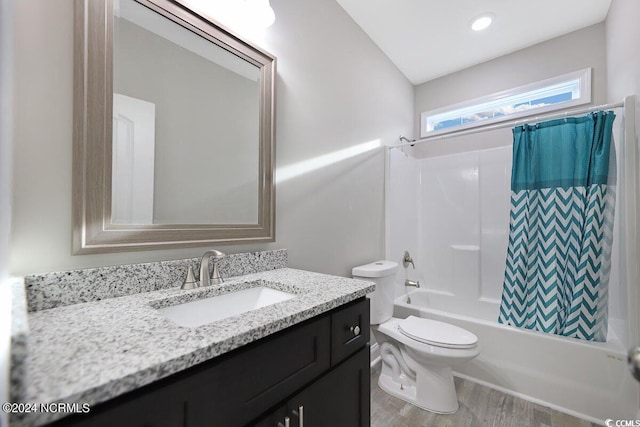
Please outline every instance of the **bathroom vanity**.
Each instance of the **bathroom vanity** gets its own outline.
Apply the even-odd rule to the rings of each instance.
[[[124,395],[98,406],[87,415],[76,415],[53,425],[78,426],[109,426],[120,425],[143,426],[241,426],[246,424],[265,426],[285,426],[288,418],[289,426],[369,426],[369,331],[369,301],[362,298],[324,314],[209,361],[205,362],[146,387]],[[357,335],[352,331],[358,326]]]
[[[324,426],[368,426],[370,414],[369,329],[369,301],[364,296],[374,289],[373,283],[286,268],[276,265],[273,269],[228,278],[224,284],[190,290],[173,287],[151,291],[87,301],[57,301],[52,308],[50,300],[69,298],[81,286],[76,284],[53,285],[76,275],[86,281],[85,287],[96,286],[100,274],[110,278],[123,272],[61,273],[45,285],[43,280],[26,280],[29,309],[28,343],[23,360],[17,354],[12,369],[24,373],[12,382],[11,396],[14,402],[56,403],[89,403],[89,413],[47,413],[13,414],[10,425],[129,426]],[[256,286],[294,294],[293,298],[195,327],[180,326],[162,314],[163,308],[220,296],[231,295]],[[148,267],[131,266],[128,276],[150,277]],[[79,292],[76,298],[96,299],[91,293]],[[266,253],[257,253],[256,260],[264,259]]]

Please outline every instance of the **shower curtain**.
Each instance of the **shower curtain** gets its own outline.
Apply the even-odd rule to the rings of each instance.
[[[607,330],[607,296],[613,224],[613,190],[607,186],[612,128],[615,117],[614,112],[597,112],[583,117],[554,120],[531,126],[527,125],[514,128],[513,159],[511,185],[510,229],[503,290],[498,321],[504,324],[586,340],[605,341]]]

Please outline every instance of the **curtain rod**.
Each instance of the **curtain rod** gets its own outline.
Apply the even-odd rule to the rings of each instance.
[[[581,109],[576,109],[540,116],[533,117],[528,119],[514,121],[492,125],[480,126],[472,129],[417,139],[412,141],[401,135],[398,139],[408,142],[386,146],[389,148],[399,148],[407,146],[413,146],[425,142],[444,139],[478,133],[493,130],[517,126],[549,119],[566,117],[590,112],[598,110],[617,108],[624,107],[624,101],[615,103],[599,105]]]

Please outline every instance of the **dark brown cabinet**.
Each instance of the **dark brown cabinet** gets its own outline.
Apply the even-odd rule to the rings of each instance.
[[[369,350],[366,346],[350,358],[308,387],[297,394],[288,401],[287,406],[291,427],[355,426],[362,427],[369,426],[370,403]],[[300,424],[301,418],[304,422]]]
[[[185,406],[183,401],[174,397],[174,389],[170,387],[161,387],[156,389],[146,390],[142,393],[136,393],[124,399],[106,403],[97,408],[85,416],[72,416],[62,420],[54,425],[60,425],[102,427],[125,426],[148,427],[174,427],[184,425]]]
[[[279,335],[265,342],[225,359],[214,368],[204,367],[187,374],[182,380],[189,388],[183,392],[187,401],[186,426],[237,426],[244,425],[282,400],[283,396],[288,396],[329,369],[330,363],[328,354],[330,345],[330,318],[326,316]]]
[[[369,301],[362,298],[356,301],[196,366],[97,406],[89,414],[72,416],[55,423],[60,426],[72,426],[191,427],[231,427],[238,426],[285,427],[286,417],[290,427],[338,426],[345,427],[363,427],[369,425]]]

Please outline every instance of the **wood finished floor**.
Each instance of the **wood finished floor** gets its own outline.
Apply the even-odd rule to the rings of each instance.
[[[455,415],[439,415],[425,411],[392,396],[381,390],[377,383],[380,370],[380,362],[371,371],[371,427],[423,427],[569,427],[594,427],[598,425],[519,398],[514,397],[478,384],[455,377],[455,382],[460,408]]]

